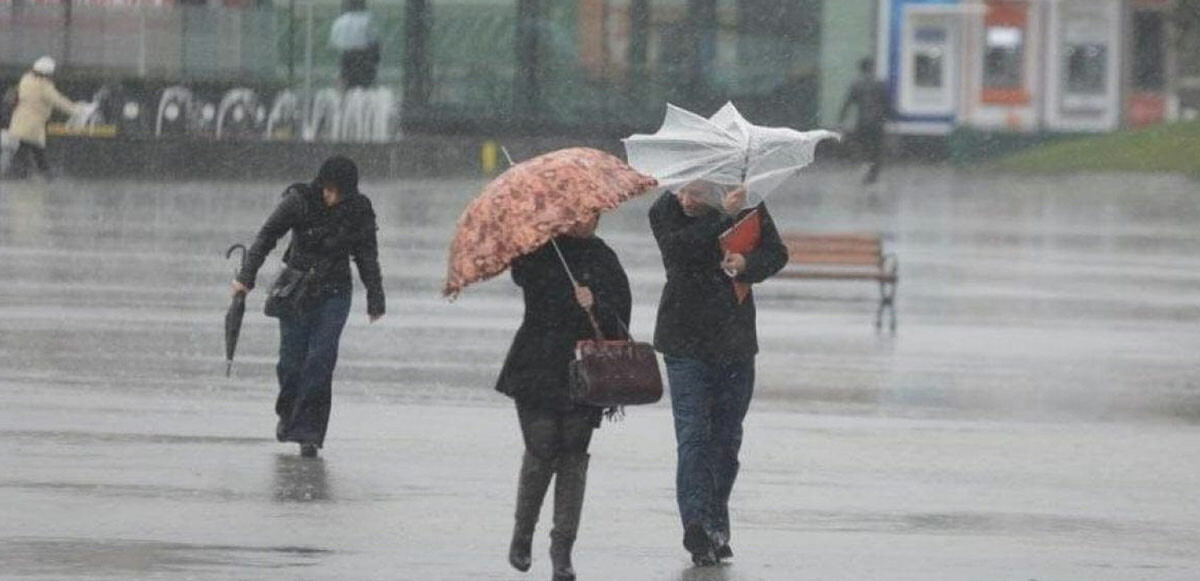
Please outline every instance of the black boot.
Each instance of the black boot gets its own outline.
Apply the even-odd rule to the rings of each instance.
[[[685,526],[683,542],[684,547],[691,553],[693,564],[700,567],[706,567],[716,565],[719,561],[715,553],[715,548],[710,535],[700,522],[694,521]]]
[[[319,446],[314,442],[300,442],[300,453],[301,457],[310,458],[314,458],[318,456],[318,452]]]
[[[528,571],[531,565],[531,550],[532,540],[542,503],[553,473],[553,465],[525,451],[519,475],[514,528],[509,553],[509,562],[517,570],[523,572]]]
[[[574,581],[576,577],[571,561],[571,553],[579,526],[584,497],[589,456],[585,454],[564,454],[559,457],[555,485],[554,512],[554,525],[551,535],[550,555],[553,567],[553,581]]]

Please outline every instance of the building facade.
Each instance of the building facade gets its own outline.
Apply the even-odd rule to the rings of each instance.
[[[879,72],[890,84],[896,116],[895,130],[908,134],[941,134],[960,126],[1016,132],[1093,132],[1148,125],[1180,117],[1178,39],[1172,36],[1171,0],[884,0],[880,3],[879,60],[887,65]]]

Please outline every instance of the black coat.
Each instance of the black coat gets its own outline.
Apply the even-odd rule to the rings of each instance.
[[[869,76],[861,76],[852,83],[839,114],[839,121],[844,120],[851,107],[856,107],[857,111],[855,127],[859,131],[881,130],[890,116],[890,96],[886,83]]]
[[[249,288],[254,288],[257,272],[279,239],[290,230],[293,236],[282,260],[290,266],[303,269],[317,266],[318,292],[322,298],[349,291],[352,285],[349,260],[352,255],[367,293],[368,314],[381,316],[385,311],[385,299],[378,260],[375,214],[369,199],[356,191],[344,194],[340,203],[327,208],[321,198],[321,190],[311,184],[299,183],[289,187],[279,204],[260,230],[249,250],[244,264],[236,279]]]
[[[724,257],[717,237],[734,223],[733,219],[716,210],[692,218],[685,214],[675,194],[666,191],[654,204],[649,213],[651,226],[662,256],[667,278],[660,302],[654,340],[655,348],[666,355],[720,362],[741,361],[758,353],[755,304],[753,290],[742,304],[737,302],[731,281],[719,265]],[[736,278],[740,282],[759,283],[772,276],[786,265],[789,255],[764,204],[759,204],[762,220],[761,241],[757,249],[746,254],[746,270]]]
[[[568,389],[568,365],[573,359],[577,340],[594,338],[594,332],[583,309],[577,303],[568,277],[552,245],[547,243],[534,252],[516,259],[511,266],[512,280],[523,289],[525,305],[524,319],[514,338],[496,385],[497,390],[515,398],[524,405],[564,410],[572,409]],[[556,240],[579,284],[590,289],[594,296],[596,317],[607,339],[625,338],[631,310],[631,295],[627,277],[615,253],[598,237],[583,239],[560,236]]]

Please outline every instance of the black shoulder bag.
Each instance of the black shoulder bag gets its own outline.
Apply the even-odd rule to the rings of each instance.
[[[269,289],[264,306],[264,311],[267,316],[284,319],[298,316],[307,310],[312,304],[318,282],[315,266],[305,269],[285,265]]]
[[[267,316],[282,319],[293,318],[303,313],[314,304],[318,285],[318,269],[320,262],[303,269],[285,263],[291,254],[296,235],[293,231],[293,238],[284,254],[285,264],[268,291],[264,306],[264,312]],[[286,189],[283,195],[302,195],[303,184],[294,184]]]

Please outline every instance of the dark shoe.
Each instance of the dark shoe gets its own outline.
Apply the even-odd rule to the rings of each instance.
[[[876,163],[870,164],[870,169],[864,177],[863,182],[864,185],[869,185],[873,184],[877,181],[880,171],[880,164]]]
[[[318,454],[318,447],[316,443],[312,442],[304,442],[300,444],[300,456],[306,458],[315,458]]]
[[[277,441],[282,442],[286,441],[286,425],[285,421],[281,418],[277,423],[276,430],[276,435]]]
[[[718,562],[710,535],[699,522],[691,522],[685,528],[683,546],[691,553],[693,563],[698,566],[712,566]]]
[[[706,553],[694,553],[691,555],[693,564],[698,567],[710,567],[718,565],[719,561],[715,556],[711,550]]]
[[[526,572],[531,568],[531,554],[532,540],[542,503],[554,470],[552,464],[526,452],[523,458],[519,475],[514,528],[509,553],[509,564],[519,571]]]
[[[723,544],[715,549],[714,555],[718,561],[728,560],[733,558],[733,553],[731,547],[727,544]]]
[[[550,555],[553,569],[553,581],[573,581],[577,578],[571,561],[571,553],[578,531],[584,497],[589,456],[585,454],[565,454],[559,456],[555,482],[554,515],[554,525],[551,535]]]

